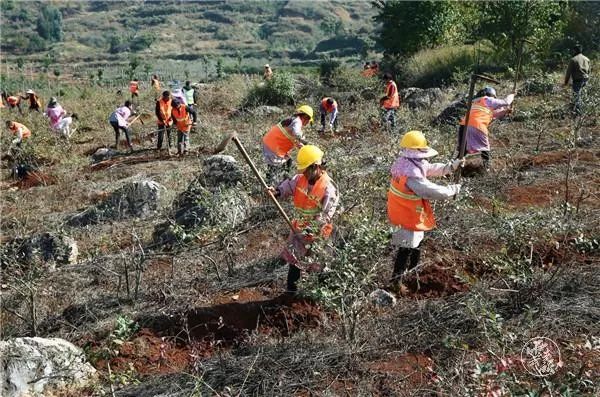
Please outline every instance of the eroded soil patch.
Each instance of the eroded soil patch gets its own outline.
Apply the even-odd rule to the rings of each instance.
[[[469,289],[469,285],[456,277],[455,268],[448,268],[437,265],[431,265],[425,267],[417,272],[411,273],[403,278],[403,284],[406,289],[402,292],[404,296],[419,298],[434,298],[447,296],[466,291]]]

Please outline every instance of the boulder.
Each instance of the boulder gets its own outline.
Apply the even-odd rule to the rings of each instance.
[[[454,126],[457,126],[459,121],[465,114],[467,109],[467,105],[465,100],[459,99],[449,104],[446,108],[444,108],[440,114],[435,118],[434,123],[439,124],[446,124]]]
[[[1,264],[3,268],[13,263],[29,264],[43,263],[51,266],[72,264],[77,261],[78,253],[78,247],[76,242],[73,238],[63,235],[49,232],[31,236],[27,238],[16,238],[6,243],[2,246],[0,258]]]
[[[111,193],[107,198],[96,205],[89,207],[81,213],[75,215],[68,220],[67,224],[71,226],[84,226],[97,223],[108,220],[112,220],[136,217],[143,218],[147,217],[157,210],[159,206],[161,185],[151,180],[142,180],[125,184],[125,185]]]
[[[426,109],[443,100],[443,94],[441,88],[431,88],[423,89],[414,87],[410,87],[399,91],[403,102],[412,110],[421,109]]]
[[[204,226],[210,226],[228,228],[235,228],[250,216],[251,200],[241,184],[243,173],[238,163],[233,157],[225,155],[214,155],[204,160],[203,171],[174,201],[172,207],[172,222],[165,222],[156,227],[153,234],[153,238],[156,243],[169,244],[178,241],[184,241],[193,236],[196,230]]]
[[[66,340],[55,338],[48,339],[35,337],[36,338],[18,338],[0,341],[0,395],[7,397],[38,396],[50,395],[54,391],[66,388],[76,388],[88,386],[95,378],[96,370],[86,361],[83,351]]]
[[[115,150],[108,148],[98,148],[92,155],[92,160],[94,163],[109,159],[118,154],[119,153]]]
[[[372,303],[373,304],[379,306],[394,306],[396,303],[396,299],[394,295],[382,289],[377,289],[370,294],[369,297]]]
[[[279,115],[283,114],[283,110],[280,108],[276,106],[269,106],[263,105],[265,106],[259,106],[255,108],[250,110],[250,113],[255,116],[259,116],[263,117],[264,116]]]

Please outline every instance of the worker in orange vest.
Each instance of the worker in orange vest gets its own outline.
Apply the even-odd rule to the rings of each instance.
[[[334,98],[324,97],[321,101],[319,109],[320,115],[321,129],[318,131],[322,134],[325,130],[326,115],[331,114],[329,122],[329,130],[333,132],[337,131],[337,127],[338,105]]]
[[[332,219],[339,202],[338,194],[334,184],[325,169],[323,161],[323,152],[317,147],[313,145],[305,145],[297,153],[297,168],[299,173],[292,178],[284,180],[276,188],[270,187],[269,189],[277,198],[284,198],[293,197],[295,215],[292,223],[297,233],[291,232],[288,239],[288,245],[281,254],[281,258],[287,262],[289,266],[287,281],[287,290],[291,292],[297,291],[297,283],[300,278],[303,265],[300,261],[311,254],[309,246],[316,241],[330,238],[333,228]]]
[[[397,86],[395,82],[393,81],[391,73],[386,72],[383,77],[386,83],[385,96],[380,99],[380,104],[383,110],[383,123],[385,126],[389,122],[393,130],[396,125],[396,112],[400,105],[399,95]]]
[[[167,146],[170,154],[171,142],[171,129],[173,124],[172,113],[172,100],[170,91],[167,90],[162,92],[161,98],[156,101],[155,112],[157,119],[158,133],[157,146],[157,150],[162,151],[163,137],[166,132],[167,138]]]
[[[12,142],[13,145],[20,147],[22,142],[27,139],[31,136],[31,132],[29,128],[22,124],[11,120],[6,120],[6,126],[15,138]]]
[[[22,98],[20,94],[10,96],[5,92],[3,90],[2,94],[2,98],[3,100],[6,104],[7,108],[13,110],[11,109],[17,108],[20,114],[23,114],[21,107],[21,102]]]
[[[387,212],[389,220],[396,229],[392,238],[393,245],[399,246],[395,260],[392,278],[392,282],[396,284],[404,272],[417,266],[420,256],[420,244],[424,237],[424,232],[434,229],[436,224],[430,200],[439,200],[446,199],[456,196],[461,189],[461,184],[453,184],[446,186],[434,184],[427,177],[448,175],[464,164],[464,160],[455,160],[446,164],[440,163],[430,163],[426,160],[437,155],[437,151],[429,147],[426,139],[421,131],[409,131],[400,140],[401,156],[397,158],[391,169],[391,182],[387,196]]]
[[[267,173],[266,175],[268,183],[272,184],[287,177],[291,167],[291,161],[290,154],[294,147],[300,147],[306,143],[302,130],[302,128],[313,121],[313,109],[307,105],[303,105],[297,108],[293,116],[282,121],[274,126],[267,132],[263,138],[263,154],[267,167]]]
[[[33,90],[29,89],[26,92],[26,96],[20,98],[30,101],[29,102],[29,110],[31,111],[35,111],[40,112],[41,110],[41,101],[37,95]]]
[[[465,120],[464,116],[460,121],[460,125],[458,133],[458,144],[457,151],[459,154],[462,143],[462,137],[466,136],[466,149],[467,157],[481,156],[484,168],[489,171],[491,159],[489,136],[489,127],[492,121],[503,117],[510,112],[510,106],[514,100],[515,94],[510,94],[504,99],[497,99],[495,89],[491,87],[486,87],[478,92],[472,103],[469,118],[469,125],[465,134],[463,135]]]
[[[131,100],[133,104],[134,100],[134,99],[139,97],[139,80],[137,79],[133,79],[129,84],[129,90],[131,94]]]
[[[172,117],[175,123],[177,130],[177,154],[180,155],[186,154],[189,146],[189,135],[191,130],[192,122],[186,106],[185,104],[176,99],[172,99]]]

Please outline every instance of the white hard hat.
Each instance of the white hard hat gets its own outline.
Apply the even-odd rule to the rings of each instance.
[[[26,92],[26,94],[35,94],[35,93],[32,89],[28,89]]]
[[[269,68],[270,67],[269,64],[265,64],[264,66],[265,68]]]

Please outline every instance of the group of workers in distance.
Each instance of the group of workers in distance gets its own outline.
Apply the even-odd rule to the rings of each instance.
[[[49,119],[49,123],[51,130],[59,136],[68,139],[76,131],[72,127],[73,121],[79,119],[76,113],[68,115],[64,108],[60,105],[55,97],[51,97],[45,110],[42,114]],[[42,102],[40,98],[32,89],[26,90],[25,97],[19,94],[10,96],[3,91],[2,94],[2,100],[0,104],[0,108],[5,108],[9,110],[15,109],[22,115],[21,101],[27,101],[30,112],[42,113]],[[14,120],[7,120],[5,124],[9,131],[14,137],[12,144],[16,147],[20,147],[22,143],[30,138],[32,133],[30,128],[21,123]]]

